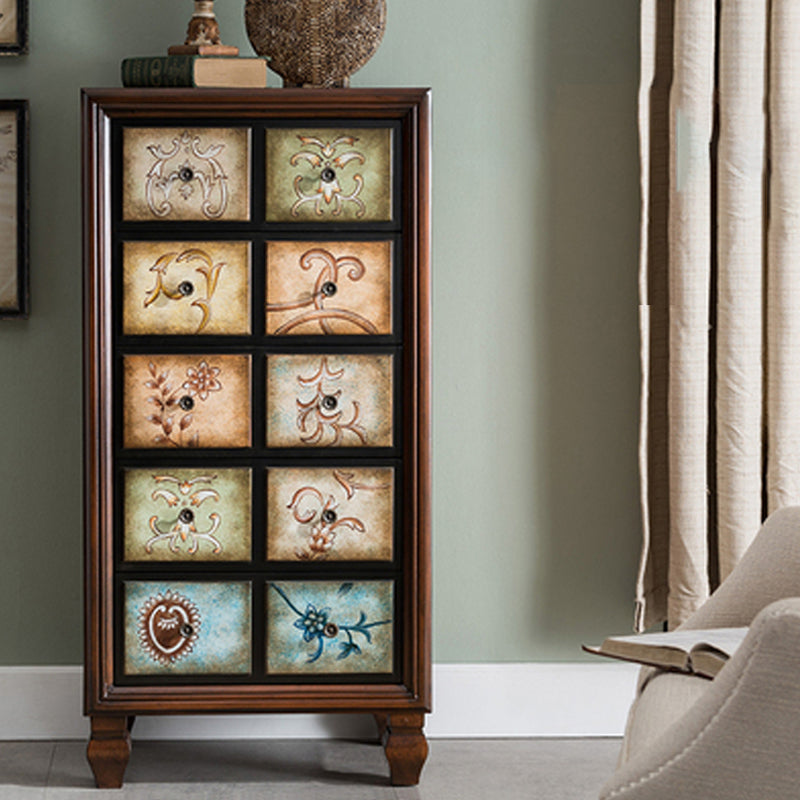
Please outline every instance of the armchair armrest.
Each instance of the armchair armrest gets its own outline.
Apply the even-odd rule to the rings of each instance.
[[[764,523],[739,563],[717,590],[681,627],[688,628],[739,627],[749,626],[757,614],[767,605],[781,598],[800,596],[800,506],[782,508],[771,514]]]
[[[791,597],[772,603],[757,615],[742,646],[686,713],[649,746],[633,755],[601,790],[600,800],[661,800],[677,798],[785,800],[796,795],[800,779],[800,760],[796,753],[800,727],[800,597]]]

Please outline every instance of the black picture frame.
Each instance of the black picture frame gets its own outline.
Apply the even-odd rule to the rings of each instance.
[[[23,319],[28,317],[29,309],[29,166],[28,162],[29,120],[29,104],[27,99],[0,99],[0,208],[10,205],[12,209],[9,225],[0,224],[0,319]]]
[[[29,0],[0,0],[0,25],[2,25],[2,15],[10,13],[11,9],[15,11],[15,23],[0,42],[0,56],[15,56],[28,54],[29,28],[28,24]],[[4,11],[3,7],[9,9]]]

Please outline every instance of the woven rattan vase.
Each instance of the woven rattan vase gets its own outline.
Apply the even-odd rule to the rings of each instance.
[[[349,77],[366,63],[378,48],[384,34],[386,7],[385,0],[245,0],[245,20],[248,37],[257,54],[270,57],[269,67],[283,78],[283,86],[346,87],[349,83]]]

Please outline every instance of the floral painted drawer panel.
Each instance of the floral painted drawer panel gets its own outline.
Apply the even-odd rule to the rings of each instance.
[[[251,670],[251,585],[245,582],[150,582],[128,581],[124,587],[124,671],[126,675],[250,674]]]
[[[251,470],[227,468],[213,469],[190,469],[164,467],[157,469],[126,469],[124,476],[124,557],[127,562],[210,561],[249,561],[251,557]]]
[[[243,221],[250,219],[250,131],[246,128],[150,128],[128,127],[123,130],[122,216],[125,221],[193,220],[206,221],[228,220]]]
[[[274,241],[267,244],[267,282],[266,313],[268,334],[388,334],[392,333],[391,310],[392,243],[388,241],[338,242],[308,242]]]
[[[247,355],[131,355],[123,358],[123,446],[127,448],[181,448],[185,447],[222,448],[249,447],[251,439],[250,391],[251,360]]]
[[[391,673],[393,669],[393,640],[394,594],[392,581],[349,581],[282,581],[269,584],[267,589],[267,674],[316,674]]]
[[[267,559],[275,561],[368,560],[391,561],[393,553],[393,514],[394,470],[388,467],[360,468],[269,468],[267,475]]]
[[[250,242],[177,242],[125,241],[123,247],[123,333],[129,335],[161,334],[172,335],[206,334],[243,335],[250,333]]]
[[[393,356],[350,354],[304,355],[268,355],[267,360],[267,445],[274,447],[391,447],[393,438],[392,421],[392,378]]]
[[[363,128],[344,130],[324,128],[320,129],[268,129],[266,133],[266,217],[268,221],[295,222],[388,221],[392,219],[392,131],[388,128]]]

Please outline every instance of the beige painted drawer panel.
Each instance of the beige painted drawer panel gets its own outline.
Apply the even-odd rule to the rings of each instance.
[[[267,244],[266,318],[267,333],[272,335],[311,334],[367,335],[390,334],[392,330],[392,243],[387,241],[336,242],[274,241]]]
[[[125,221],[244,221],[250,219],[250,130],[245,128],[152,128],[128,127],[123,130],[122,216]]]
[[[336,354],[321,355],[317,354],[287,355],[280,354],[267,356],[267,444],[271,447],[390,447],[393,443],[393,359],[392,355]]]
[[[203,334],[214,335],[245,335],[250,333],[250,242],[198,241],[126,241],[123,245],[123,333],[127,335],[145,335],[150,334],[179,335]]]
[[[126,469],[124,476],[124,559],[129,562],[249,561],[251,557],[251,470],[243,468],[213,468],[195,469],[160,467],[147,469]]]
[[[244,355],[152,355],[129,355],[123,358],[123,446],[129,448],[237,448],[251,446],[251,416],[250,409],[251,359]]]
[[[267,559],[275,561],[335,561],[352,560],[391,561],[393,553],[393,515],[394,471],[391,467],[273,468],[267,472]]]
[[[267,221],[296,222],[388,221],[392,219],[392,130],[388,128],[316,129],[275,129],[266,130],[266,217]]]

